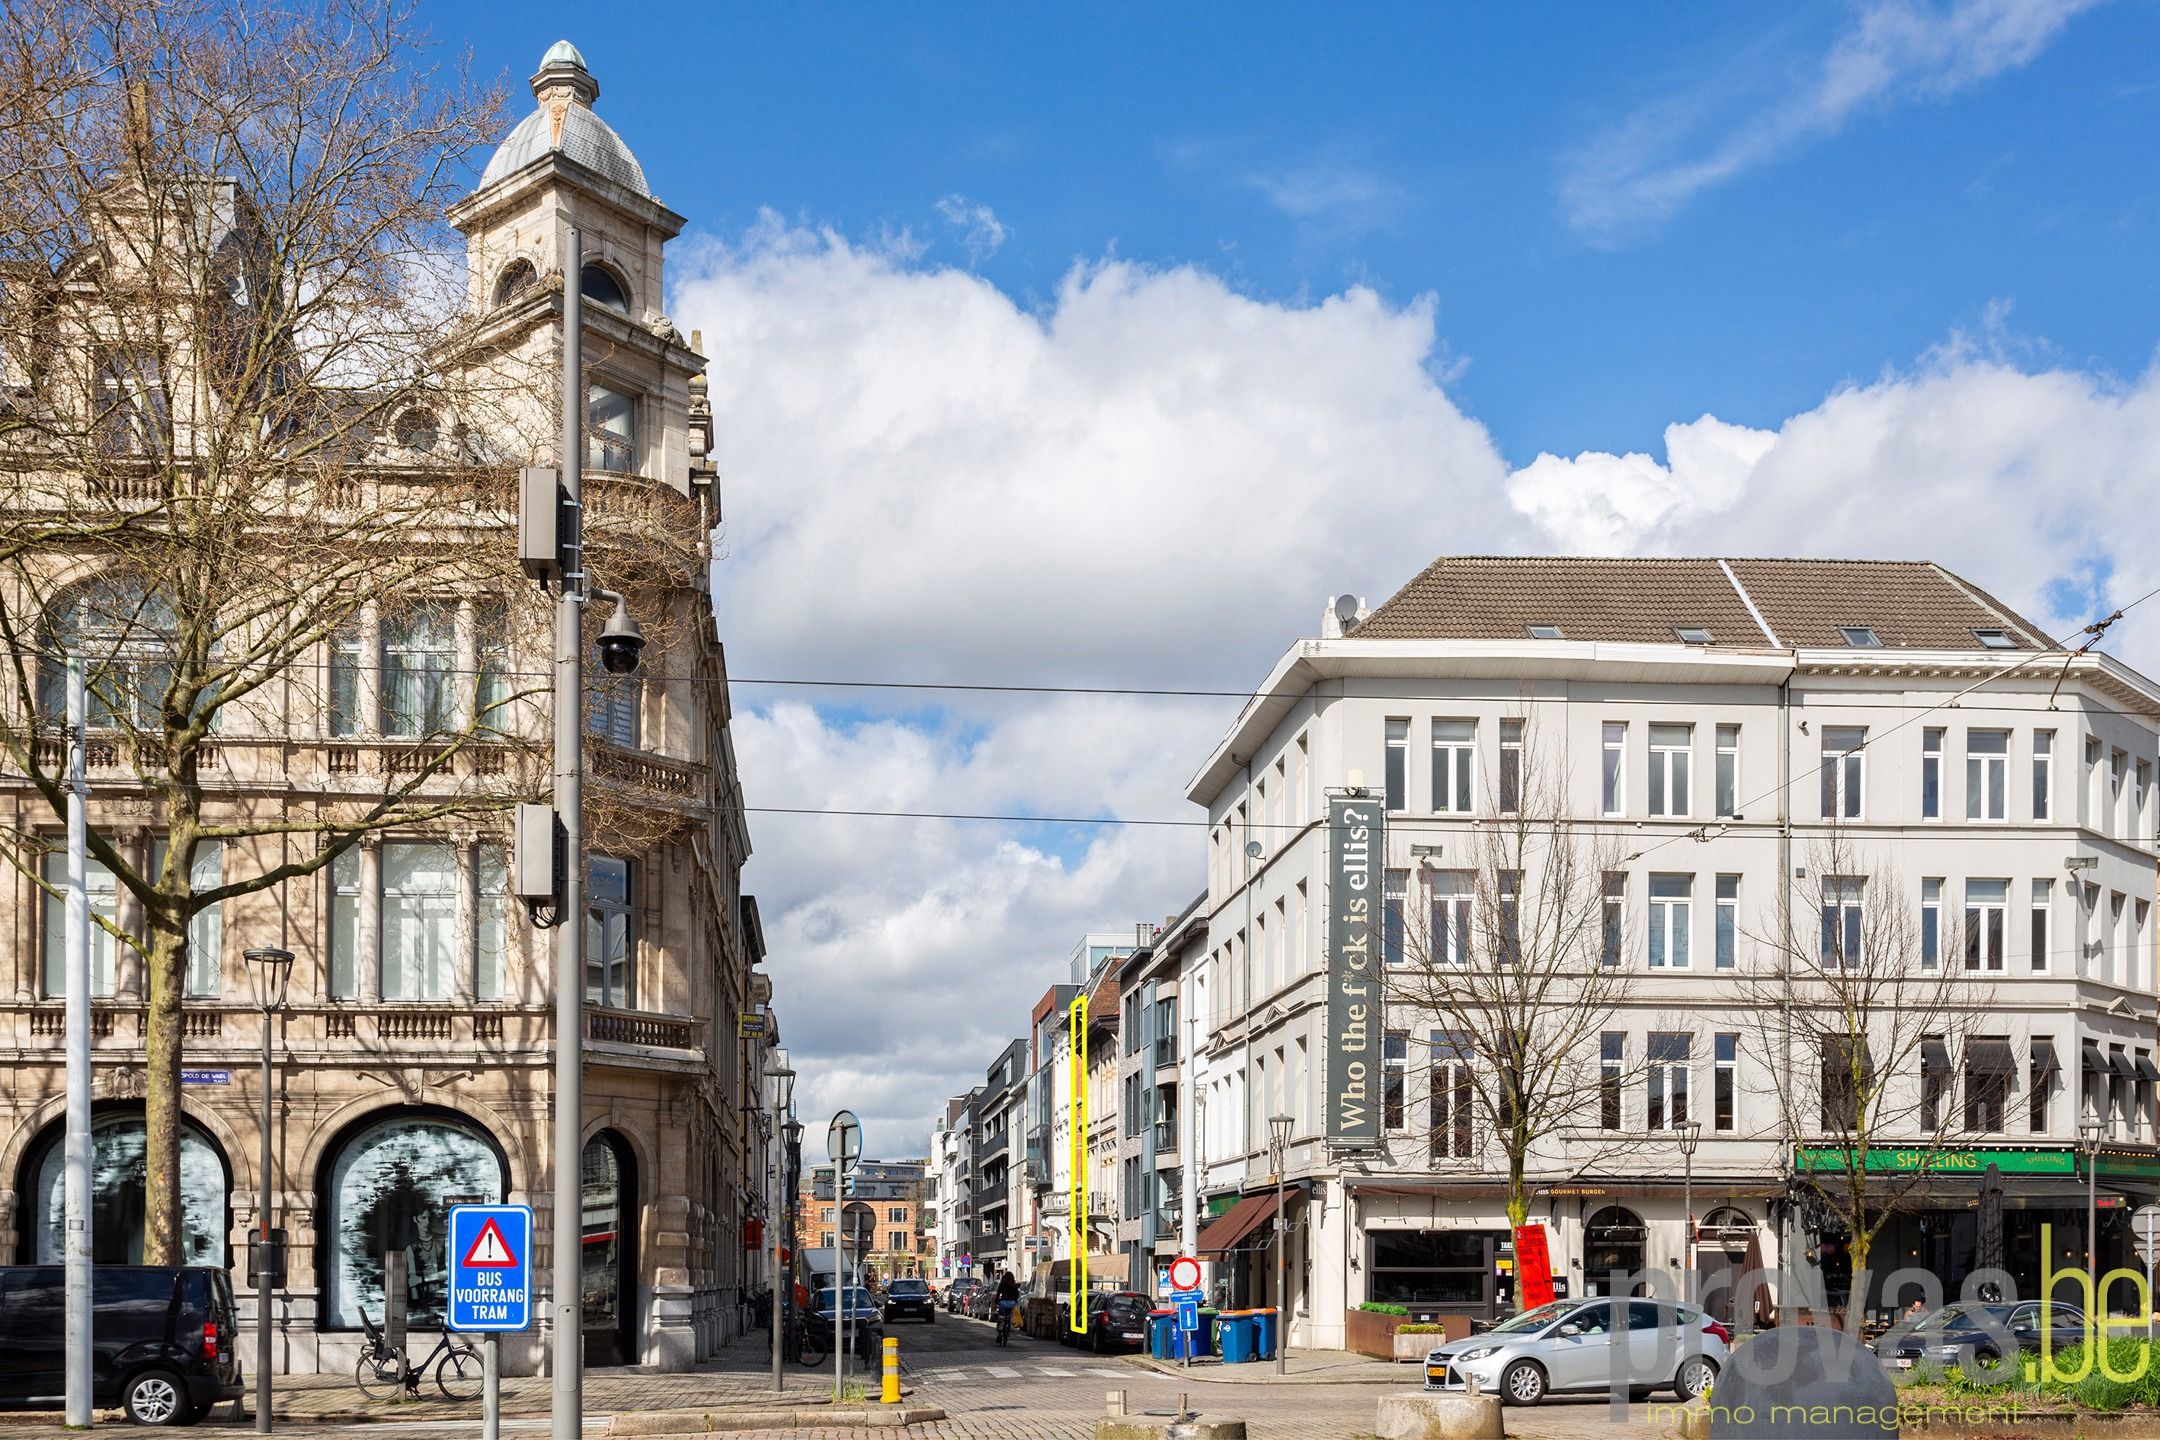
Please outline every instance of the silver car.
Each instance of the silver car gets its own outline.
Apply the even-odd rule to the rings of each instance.
[[[1649,1299],[1595,1298],[1557,1301],[1519,1315],[1483,1333],[1433,1348],[1425,1361],[1426,1390],[1463,1390],[1473,1378],[1481,1391],[1498,1393],[1506,1404],[1534,1405],[1551,1392],[1595,1392],[1623,1388],[1632,1394],[1670,1387],[1684,1400],[1693,1400],[1709,1388],[1729,1356],[1729,1332],[1698,1309]]]

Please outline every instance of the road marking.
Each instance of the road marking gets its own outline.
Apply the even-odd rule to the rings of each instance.
[[[1117,1369],[1096,1368],[1087,1370],[1087,1375],[1106,1378],[1125,1378],[1133,1373]]]
[[[988,1374],[996,1378],[1007,1379],[1021,1378],[1022,1372],[1016,1368],[999,1366],[985,1367]]]
[[[1047,1367],[1038,1367],[1036,1372],[1039,1376],[1054,1378],[1075,1378],[1076,1372],[1059,1368]]]

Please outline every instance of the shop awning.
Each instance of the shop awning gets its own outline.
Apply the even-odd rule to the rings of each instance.
[[[2160,1080],[2160,1067],[2156,1067],[2151,1058],[2141,1053],[2133,1059],[2138,1077],[2146,1081]]]
[[[1978,1073],[2006,1075],[2015,1074],[2016,1065],[2009,1041],[2000,1039],[1977,1039],[1968,1043],[1966,1050],[1967,1067]]]
[[[1921,1062],[1924,1069],[1945,1070],[1949,1068],[1948,1052],[1946,1042],[1938,1037],[1923,1037],[1920,1044]]]
[[[1196,1248],[1203,1253],[1222,1253],[1240,1248],[1257,1229],[1276,1212],[1277,1194],[1271,1192],[1242,1198],[1229,1210],[1209,1223],[1199,1236]]]
[[[2136,1067],[2127,1053],[2119,1049],[2111,1052],[2109,1057],[2114,1074],[2128,1080],[2134,1081],[2139,1077]]]
[[[2033,1045],[2034,1062],[2038,1072],[2037,1078],[2042,1081],[2052,1080],[2059,1072],[2060,1067],[2053,1044],[2036,1040]]]
[[[2096,1043],[2087,1039],[2082,1046],[2083,1069],[2088,1072],[2105,1076],[2111,1072],[2105,1056]]]

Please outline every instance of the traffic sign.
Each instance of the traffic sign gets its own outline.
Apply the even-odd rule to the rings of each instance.
[[[836,1165],[838,1172],[844,1173],[855,1168],[861,1153],[861,1129],[859,1121],[851,1110],[843,1109],[835,1114],[828,1128],[828,1156]]]
[[[449,1209],[448,1252],[450,1263],[447,1327],[458,1331],[489,1332],[523,1331],[531,1327],[532,1211],[524,1205],[458,1205]]]
[[[2140,1207],[2131,1213],[2133,1236],[2141,1258],[2149,1265],[2160,1262],[2160,1205],[2149,1204]]]
[[[1169,1268],[1169,1280],[1173,1291],[1199,1291],[1202,1281],[1201,1267],[1197,1259],[1187,1256],[1180,1256],[1173,1260]]]
[[[843,1208],[842,1217],[843,1242],[859,1264],[874,1248],[876,1217],[873,1207],[861,1202],[850,1202]]]
[[[1201,1292],[1181,1290],[1172,1297],[1178,1330],[1188,1332],[1197,1331],[1200,1327],[1200,1308],[1203,1298]]]

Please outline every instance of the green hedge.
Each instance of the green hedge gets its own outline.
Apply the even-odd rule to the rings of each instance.
[[[1384,1302],[1362,1302],[1358,1308],[1362,1311],[1384,1314],[1405,1316],[1409,1313],[1406,1306]]]
[[[2052,1374],[2042,1368],[2037,1353],[2021,1355],[2014,1364],[1997,1367],[1994,1372],[1971,1377],[1958,1365],[1919,1373],[1940,1381],[1949,1393],[1995,1396],[2015,1395],[2035,1400],[2067,1401],[2098,1411],[2118,1411],[2135,1406],[2160,1408],[2160,1347],[2141,1336],[2113,1336],[2106,1341],[2105,1363],[2117,1373],[2136,1377],[2126,1381],[2111,1380],[2100,1368],[2098,1355],[2091,1373],[2074,1382],[2062,1378],[2063,1373],[2078,1371],[2084,1364],[2086,1346],[2082,1343],[2064,1347],[2052,1355]],[[2025,1372],[2028,1366],[2034,1371],[2030,1379]]]

